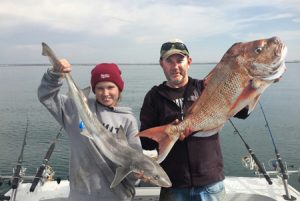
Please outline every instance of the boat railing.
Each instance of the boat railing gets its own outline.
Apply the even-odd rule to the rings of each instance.
[[[283,195],[284,199],[287,200],[297,200],[291,195],[290,195],[288,187],[288,179],[290,175],[294,174],[298,174],[298,182],[300,182],[300,165],[298,169],[299,170],[289,170],[286,161],[284,164],[284,170],[285,174],[283,174],[283,170],[281,168],[277,159],[270,159],[268,162],[269,168],[272,170],[266,170],[264,163],[262,163],[262,166],[264,170],[264,173],[261,172],[261,168],[259,168],[254,159],[253,159],[251,154],[248,154],[243,157],[241,161],[243,166],[248,169],[255,172],[254,173],[255,175],[261,177],[265,176],[265,173],[269,176],[277,177],[282,179],[283,186],[285,191],[285,195]],[[288,166],[292,168],[295,166],[291,165],[293,166]],[[271,186],[270,182],[269,181],[268,182]]]

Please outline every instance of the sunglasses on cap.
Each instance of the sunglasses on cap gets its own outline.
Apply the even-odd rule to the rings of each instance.
[[[184,46],[186,45],[180,42],[167,42],[165,43],[161,46],[161,53],[164,52],[165,52],[171,49],[176,49],[184,51],[187,51],[188,54],[189,52],[186,46]]]

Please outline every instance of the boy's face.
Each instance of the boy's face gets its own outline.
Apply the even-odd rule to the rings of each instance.
[[[95,87],[95,93],[97,101],[104,105],[109,107],[113,107],[117,105],[120,96],[120,92],[119,89],[115,83],[108,81],[104,81],[102,82],[98,82]]]

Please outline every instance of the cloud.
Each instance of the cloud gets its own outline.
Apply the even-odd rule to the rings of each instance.
[[[291,21],[298,23],[300,22],[300,18],[295,18]]]
[[[0,0],[0,44],[3,55],[9,55],[15,50],[17,55],[21,47],[31,47],[45,40],[57,45],[71,54],[76,56],[76,60],[83,60],[92,59],[94,55],[102,55],[106,58],[125,60],[133,60],[156,61],[156,54],[157,48],[162,42],[171,38],[180,38],[188,43],[211,50],[203,53],[208,58],[213,58],[215,49],[224,45],[228,46],[233,42],[246,40],[258,36],[266,36],[281,31],[283,25],[286,32],[285,37],[293,37],[297,30],[294,24],[299,22],[300,17],[299,13],[300,5],[298,0],[275,0],[271,2],[264,0],[254,0],[250,1],[230,0],[226,1],[216,0],[209,1],[181,0],[172,1],[144,0],[137,1],[127,0],[112,1],[108,0],[67,0],[63,1],[59,0]]]
[[[287,13],[280,14],[268,13],[270,14],[265,14],[252,17],[244,19],[242,19],[241,18],[240,23],[248,22],[263,21],[269,21],[281,19],[292,18],[293,16],[293,14]]]
[[[178,33],[182,29],[190,28],[191,30],[184,32],[191,33],[194,31],[202,30],[203,35],[214,33],[220,31],[220,26],[210,26],[212,22],[223,24],[224,16],[219,10],[209,7],[182,4],[178,5],[174,4],[168,4],[157,2],[151,4],[147,1],[142,1],[142,3],[133,3],[130,1],[84,1],[61,1],[57,0],[47,1],[20,1],[5,1],[1,1],[1,15],[5,21],[1,19],[1,26],[4,28],[16,28],[21,24],[27,24],[31,23],[56,30],[74,32],[86,32],[95,35],[113,35],[121,33],[123,30],[128,31],[135,31],[134,28],[139,32],[138,28],[149,27],[148,30],[157,31],[158,28],[160,32],[168,34],[171,29]]]
[[[83,2],[78,0],[73,1],[47,0],[42,1],[30,0],[25,1],[19,0],[12,1],[6,0],[0,1],[0,14],[4,20],[0,22],[1,29],[6,28],[15,29],[25,24],[33,24],[62,32],[73,32],[90,34],[96,36],[112,36],[124,33],[136,36],[136,41],[154,41],[150,38],[156,38],[153,33],[161,32],[161,38],[168,36],[170,32],[179,33],[184,37],[188,37],[197,33],[198,37],[214,34],[224,33],[235,28],[237,24],[262,20],[271,20],[290,17],[293,15],[288,13],[274,15],[272,12],[261,15],[243,18],[243,16],[238,20],[232,20],[231,15],[240,9],[253,6],[262,5],[271,6],[263,1],[256,1],[249,3],[249,1],[230,1],[225,4],[218,1],[212,1],[211,5],[200,4],[195,1],[188,1],[186,4],[179,1],[176,4],[162,1],[133,1],[126,0],[120,1],[100,0],[102,1],[88,0]],[[279,4],[281,1],[275,1],[273,5]],[[215,5],[221,3],[218,7]]]
[[[6,20],[5,22],[1,20],[1,26],[7,26],[3,28],[16,28],[21,25],[32,23],[36,25],[47,27],[55,30],[73,32],[79,32],[86,31],[91,33],[104,34],[102,35],[113,34],[119,32],[120,27],[125,20],[116,15],[111,8],[116,9],[115,13],[119,13],[124,9],[120,9],[120,5],[102,1],[94,1],[93,4],[89,4],[88,1],[60,1],[56,0],[48,1],[36,1],[32,0],[30,1],[7,1],[1,2],[1,9],[0,13]]]

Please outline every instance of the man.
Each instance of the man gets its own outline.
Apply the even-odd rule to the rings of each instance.
[[[223,182],[224,178],[223,165],[223,158],[220,145],[219,133],[208,137],[196,137],[192,135],[181,141],[177,141],[166,158],[161,164],[164,169],[170,178],[172,184],[172,188],[162,188],[160,194],[160,201],[171,201],[226,200],[225,190]],[[203,80],[194,79],[188,76],[188,71],[192,63],[192,59],[186,46],[181,40],[177,39],[165,43],[161,46],[160,55],[160,64],[164,72],[166,79],[161,85],[155,86],[146,94],[140,114],[140,118],[141,124],[140,131],[184,119],[184,116],[188,109],[201,94],[204,88]],[[141,137],[142,147],[147,150],[158,149],[158,144],[149,138]]]

